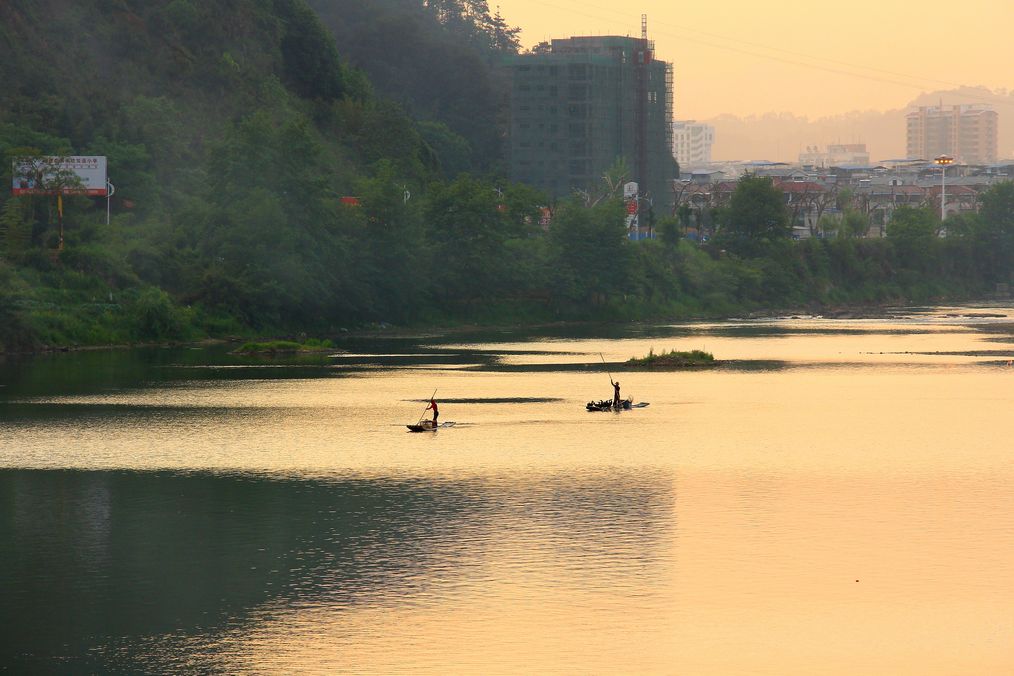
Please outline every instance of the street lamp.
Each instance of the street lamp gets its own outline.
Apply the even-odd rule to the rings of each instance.
[[[954,158],[946,155],[942,155],[934,158],[934,163],[941,167],[941,221],[946,220],[946,184],[945,180],[946,172],[946,168],[954,162]]]

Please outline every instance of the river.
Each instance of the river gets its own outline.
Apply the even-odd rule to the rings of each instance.
[[[332,353],[275,359],[231,355],[228,346],[71,352],[0,362],[0,671],[429,674],[1008,674],[1014,672],[1014,307],[978,306],[905,309],[868,319],[783,318],[661,325],[559,327],[408,336],[349,336]],[[708,350],[723,362],[718,368],[684,371],[629,370],[623,360],[673,348]],[[611,397],[610,377],[645,408],[615,414],[584,411],[585,401]],[[447,429],[409,434],[434,389]]]

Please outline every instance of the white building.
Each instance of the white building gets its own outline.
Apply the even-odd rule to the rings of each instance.
[[[819,147],[807,147],[806,151],[799,154],[799,164],[806,167],[822,168],[856,166],[864,166],[870,164],[870,156],[865,144],[833,144],[827,146],[825,151],[821,151]]]
[[[673,152],[681,168],[703,167],[711,162],[711,151],[714,141],[714,126],[690,120],[673,122]]]
[[[997,163],[999,115],[990,105],[955,105],[948,108],[941,106],[923,106],[907,114],[907,154],[908,158],[932,159],[940,155],[952,155],[961,163],[981,165]]]

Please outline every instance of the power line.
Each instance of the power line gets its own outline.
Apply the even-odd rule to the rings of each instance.
[[[664,21],[652,21],[652,25],[661,25],[734,43],[782,53],[815,61],[820,61],[845,67],[853,70],[844,70],[819,63],[811,63],[750,50],[743,47],[718,43],[703,39],[666,31],[653,30],[654,33],[715,48],[801,67],[924,91],[935,87],[926,83],[959,88],[967,86],[949,81],[913,76],[873,67],[856,65],[841,61],[746,41]],[[626,13],[616,12],[597,5],[590,5],[595,9],[605,12],[609,15],[594,14],[576,9],[572,6],[543,1],[541,4],[596,20],[614,22],[621,17],[626,17]],[[999,97],[994,98],[969,93],[963,94],[964,98],[998,105],[1014,105],[1014,100],[1005,100]],[[918,83],[858,72],[854,70],[864,70],[922,82]],[[577,4],[586,9],[590,3],[583,1]]]
[[[923,81],[955,87],[960,87],[965,85],[935,78],[910,75],[880,68],[855,64],[808,53],[795,51],[783,48],[745,40],[702,30],[697,27],[674,23],[663,20],[652,19],[652,24],[666,26],[717,39],[790,55],[833,64],[859,70],[868,70],[906,79]],[[612,11],[603,6],[587,2],[582,2],[583,6],[592,6],[596,9],[606,12]],[[615,16],[619,17],[621,13],[615,12]]]

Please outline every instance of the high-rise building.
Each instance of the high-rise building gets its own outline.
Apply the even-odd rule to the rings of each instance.
[[[907,114],[907,156],[912,159],[932,159],[941,155],[949,155],[966,164],[991,164],[997,162],[998,130],[998,115],[989,105],[956,105],[948,108],[941,106],[924,106]]]
[[[574,37],[554,40],[546,51],[509,57],[504,63],[511,80],[511,93],[508,144],[511,179],[545,189],[552,197],[566,197],[578,189],[595,193],[604,188],[603,174],[621,158],[629,169],[628,179],[638,183],[641,195],[651,198],[657,209],[671,205],[675,165],[672,153],[672,65],[654,58],[653,43],[645,37]]]
[[[714,127],[694,120],[678,121],[673,123],[673,151],[682,171],[703,167],[711,162],[711,151],[715,136]]]

